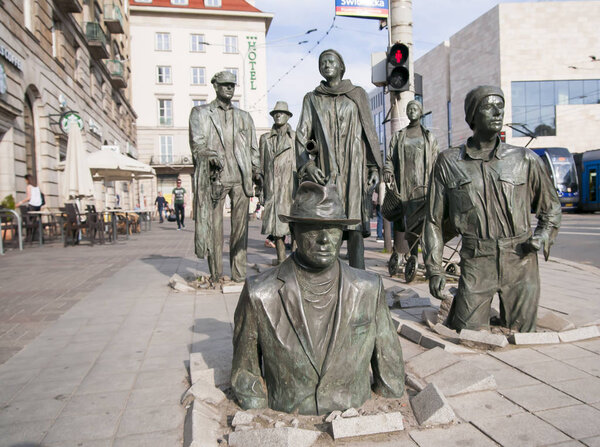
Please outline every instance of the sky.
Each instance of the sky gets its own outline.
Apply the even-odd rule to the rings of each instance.
[[[274,17],[267,35],[268,106],[270,111],[277,100],[287,101],[294,116],[289,120],[293,127],[297,123],[304,95],[315,88],[322,79],[318,70],[318,56],[324,49],[333,48],[342,54],[346,67],[345,77],[368,92],[375,88],[371,81],[371,53],[386,51],[388,43],[388,29],[379,30],[379,20],[344,17],[335,17],[335,0],[255,0],[255,6],[263,11],[273,13]],[[413,0],[413,57],[420,57],[498,4],[499,0]],[[305,35],[311,29],[317,30]]]

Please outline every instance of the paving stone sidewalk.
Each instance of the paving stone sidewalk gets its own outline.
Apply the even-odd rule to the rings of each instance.
[[[232,323],[238,294],[176,293],[167,287],[168,278],[175,273],[186,275],[206,269],[206,261],[198,261],[193,254],[193,231],[177,231],[167,226],[154,225],[152,230],[113,245],[69,247],[53,246],[27,248],[23,253],[13,251],[0,258],[0,447],[141,446],[182,446],[185,411],[178,401],[188,385],[187,364],[190,352],[200,352],[207,367],[218,368],[230,366]],[[600,340],[561,345],[521,349],[489,355],[481,354],[466,356],[484,370],[495,373],[498,390],[473,400],[455,401],[456,412],[466,423],[440,430],[444,445],[461,445],[461,439],[483,439],[491,445],[532,445],[546,438],[555,443],[576,439],[588,446],[600,442]],[[540,263],[543,289],[541,305],[568,314],[580,323],[599,319],[600,274],[586,267],[558,262]],[[265,248],[259,222],[252,221],[248,264],[268,264],[275,254],[273,249]],[[367,268],[383,274],[388,256],[380,253],[382,246],[367,239]],[[432,430],[410,433],[415,446],[436,445],[437,432]],[[402,341],[406,360],[423,351],[423,347]],[[420,320],[421,308],[402,311],[407,319]],[[428,296],[425,282],[409,284],[423,296]],[[405,284],[384,274],[386,286]],[[489,405],[495,410],[479,412],[473,409]]]

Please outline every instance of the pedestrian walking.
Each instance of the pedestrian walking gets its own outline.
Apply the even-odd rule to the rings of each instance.
[[[163,213],[166,206],[168,208],[166,200],[163,196],[162,192],[159,191],[157,196],[155,200],[155,205],[156,205],[159,217],[159,222],[162,223],[164,222]]]
[[[181,186],[182,182],[181,179],[177,179],[177,186],[172,190],[173,200],[173,206],[176,218],[178,229],[185,228],[184,222],[185,214],[185,198],[186,190]]]

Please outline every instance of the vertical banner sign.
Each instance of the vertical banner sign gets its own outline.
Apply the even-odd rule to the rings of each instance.
[[[250,90],[257,90],[256,83],[256,56],[257,58],[256,51],[256,44],[257,36],[246,36],[248,43],[248,52],[249,74],[249,78]]]
[[[386,19],[388,16],[388,6],[389,0],[335,0],[335,14],[338,16],[349,16],[365,18],[380,19]]]

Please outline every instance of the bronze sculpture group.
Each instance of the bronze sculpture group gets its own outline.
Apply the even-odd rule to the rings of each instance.
[[[286,123],[292,115],[284,101],[278,101],[271,113],[275,124],[257,143],[251,115],[231,106],[236,79],[228,72],[217,73],[212,79],[217,98],[208,105],[194,107],[190,116],[190,144],[195,165],[194,180],[195,247],[198,258],[207,257],[213,283],[222,277],[223,203],[228,194],[232,203],[230,249],[232,280],[240,282],[245,280],[249,200],[256,184],[264,205],[262,233],[272,235],[276,243],[278,267],[246,280],[235,314],[232,387],[242,408],[268,407],[280,411],[318,414],[362,405],[370,396],[371,388],[386,397],[400,397],[404,391],[404,372],[401,347],[392,323],[380,276],[365,272],[363,238],[369,235],[370,226],[367,205],[383,167],[383,181],[394,184],[402,203],[402,218],[395,223],[397,230],[406,231],[414,256],[419,248],[412,230],[423,229],[423,253],[432,296],[444,299],[445,278],[442,263],[445,231],[462,236],[460,284],[447,323],[454,329],[488,329],[492,296],[499,293],[502,324],[513,330],[534,332],[539,298],[538,249],[543,249],[546,259],[560,224],[560,206],[555,190],[534,152],[500,142],[498,134],[503,125],[504,95],[498,87],[479,86],[467,94],[464,113],[474,135],[461,146],[438,153],[437,143],[431,132],[420,124],[422,105],[414,100],[406,106],[410,124],[393,136],[384,169],[365,91],[344,79],[345,63],[335,50],[326,50],[319,56],[319,70],[325,81],[305,96],[296,132]],[[290,232],[298,248],[286,260],[284,239]],[[350,267],[337,258],[343,239],[347,239]],[[536,213],[538,224],[532,235],[530,229],[530,209]]]

